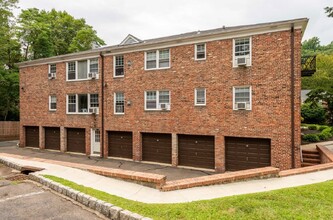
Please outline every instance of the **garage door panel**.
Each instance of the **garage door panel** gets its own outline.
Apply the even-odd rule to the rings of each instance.
[[[214,136],[189,135],[178,135],[178,151],[179,165],[197,167],[202,168],[215,169],[215,143]]]
[[[25,128],[26,142],[26,146],[39,148],[39,127],[37,126],[26,126]]]
[[[157,162],[162,163],[166,163],[171,164],[172,160],[172,138],[171,134],[151,133],[142,133],[142,159],[145,161]]]
[[[82,153],[86,153],[85,146],[85,129],[79,128],[67,128],[67,151],[71,152]]]
[[[109,131],[108,134],[108,155],[112,157],[116,157],[127,158],[132,159],[133,155],[133,151],[132,149],[133,143],[132,132],[114,131]]]
[[[225,140],[226,154],[225,152],[226,158],[226,170],[232,171],[248,169],[270,166],[271,162],[270,147],[270,139],[246,138],[226,137]]]
[[[60,150],[60,128],[58,127],[46,127],[44,128],[45,132],[45,149]]]

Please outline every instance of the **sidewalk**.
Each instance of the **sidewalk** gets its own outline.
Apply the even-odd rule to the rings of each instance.
[[[52,175],[66,179],[79,184],[112,194],[117,196],[136,201],[147,203],[179,203],[218,198],[228,196],[260,192],[311,184],[327,181],[333,179],[333,169],[311,173],[278,178],[255,180],[218,185],[199,187],[167,192],[162,192],[156,189],[128,182],[102,176],[85,171],[68,167],[46,163],[14,158],[10,157],[0,156],[0,158],[25,166],[33,166],[43,168],[45,169],[37,173],[42,175],[45,174]]]

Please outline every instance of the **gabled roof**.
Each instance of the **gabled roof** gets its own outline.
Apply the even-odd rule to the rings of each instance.
[[[130,34],[128,34],[126,38],[119,44],[122,45],[126,45],[138,43],[142,42],[143,41]]]

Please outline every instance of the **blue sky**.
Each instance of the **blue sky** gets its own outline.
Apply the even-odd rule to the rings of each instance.
[[[231,26],[276,21],[307,17],[310,21],[304,36],[303,40],[316,36],[320,38],[322,44],[327,44],[333,41],[333,18],[328,18],[324,12],[324,7],[333,5],[332,0],[281,0],[277,1],[253,0],[233,0],[229,1],[215,0],[170,0],[166,1],[154,0],[79,0],[21,0],[19,4],[20,9],[24,9],[34,7],[49,10],[53,8],[57,10],[64,10],[68,12],[76,18],[85,18],[88,24],[93,26],[97,33],[109,45],[119,44],[129,33],[141,39],[147,39],[192,31],[210,29],[224,26]]]

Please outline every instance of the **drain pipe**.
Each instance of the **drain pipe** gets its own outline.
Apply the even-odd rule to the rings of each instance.
[[[101,133],[101,157],[104,158],[104,129],[105,131],[104,126],[104,86],[105,82],[104,75],[104,56],[101,51],[100,53],[101,61],[101,95],[101,130],[100,135]]]
[[[295,81],[294,71],[295,67],[294,62],[294,57],[295,53],[294,48],[294,23],[293,25],[292,23],[290,32],[291,32],[290,36],[291,52],[290,58],[291,62],[291,151],[292,149],[291,156],[291,160],[292,168],[295,168],[295,125],[295,121],[294,107],[295,103],[294,99],[295,95],[295,89],[294,85]]]

